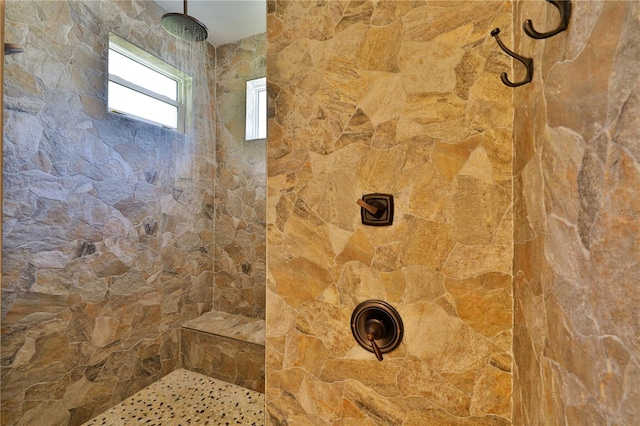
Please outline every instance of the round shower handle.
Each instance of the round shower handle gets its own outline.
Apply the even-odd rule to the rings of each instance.
[[[399,346],[402,340],[404,330],[402,321],[397,311],[390,305],[386,302],[379,300],[368,300],[359,304],[354,310],[351,319],[351,326],[353,335],[357,343],[366,350],[374,353],[379,361],[383,360],[382,354],[390,352]]]
[[[376,356],[379,361],[383,361],[383,357],[381,352],[375,341],[377,339],[381,339],[386,335],[386,331],[384,325],[382,321],[378,319],[374,318],[367,320],[365,330],[367,334],[367,338],[371,344],[372,349]]]

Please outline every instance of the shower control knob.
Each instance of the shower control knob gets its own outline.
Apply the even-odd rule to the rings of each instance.
[[[403,334],[403,323],[398,313],[392,306],[385,302],[380,300],[368,300],[359,304],[355,309],[351,318],[351,326],[354,337],[358,344],[368,351],[374,353],[379,361],[383,360],[382,354],[390,352],[393,350],[401,343]]]
[[[386,334],[385,329],[383,322],[378,319],[370,319],[366,321],[366,326],[365,330],[367,334],[367,338],[370,342],[374,353],[379,361],[383,361],[383,357],[381,352],[375,341],[377,339],[383,338]]]

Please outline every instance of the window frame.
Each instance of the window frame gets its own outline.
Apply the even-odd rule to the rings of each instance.
[[[263,112],[263,116],[265,127],[265,134],[261,138],[259,133],[260,113],[261,112],[259,98],[260,98],[259,93],[264,92],[267,97],[267,87],[266,76],[246,81],[246,110],[245,133],[245,140],[249,141],[254,140],[262,140],[267,138],[268,131],[267,126],[267,108],[266,105]]]
[[[130,112],[120,110],[110,107],[110,92],[107,88],[107,110],[112,113],[139,121],[169,129],[176,130],[181,133],[187,133],[186,123],[191,115],[192,107],[192,88],[193,84],[192,77],[169,64],[157,57],[113,33],[109,33],[109,37],[107,61],[111,50],[157,73],[176,81],[177,87],[176,100],[138,85],[120,76],[111,74],[107,63],[108,82],[117,84],[169,105],[176,107],[177,111],[177,127],[172,127],[161,122],[142,117]]]

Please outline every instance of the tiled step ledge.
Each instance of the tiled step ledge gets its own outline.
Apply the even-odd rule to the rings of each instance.
[[[252,318],[216,311],[206,313],[195,319],[185,322],[181,327],[193,330],[237,340],[265,346],[265,320]]]
[[[255,319],[221,312],[210,312],[183,324],[180,335],[180,363],[183,368],[256,391],[264,393],[265,337],[264,320]]]

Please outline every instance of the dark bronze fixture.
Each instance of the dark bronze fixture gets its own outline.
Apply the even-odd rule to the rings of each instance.
[[[401,317],[395,309],[389,304],[380,300],[368,300],[361,303],[355,308],[351,318],[351,327],[354,338],[363,348],[370,352],[374,353],[379,361],[383,360],[383,354],[393,351],[401,343],[403,335],[404,329]]]
[[[496,41],[501,48],[510,56],[522,63],[526,68],[527,72],[526,77],[522,81],[514,83],[509,80],[506,72],[501,74],[501,79],[504,84],[510,87],[517,87],[531,82],[533,75],[533,58],[524,57],[514,52],[505,46],[498,36],[500,32],[500,28],[496,28],[491,32],[491,36],[495,37]]]
[[[386,330],[382,321],[378,319],[372,318],[366,321],[365,326],[366,337],[371,344],[372,349],[376,356],[379,361],[383,361],[383,357],[381,351],[374,340],[383,338],[386,334]]]
[[[4,54],[6,55],[11,54],[20,53],[24,52],[24,48],[20,45],[15,43],[4,43]]]
[[[551,31],[541,33],[535,30],[530,19],[526,20],[523,24],[523,31],[530,37],[536,39],[544,39],[555,35],[567,29],[571,15],[572,8],[570,0],[545,0],[553,5],[559,10],[561,16],[560,23],[557,28]],[[509,80],[506,73],[501,73],[501,79],[504,84],[510,87],[517,87],[528,83],[532,81],[533,73],[533,59],[519,55],[506,47],[498,36],[500,32],[500,28],[495,28],[491,33],[500,47],[510,56],[522,63],[526,67],[527,73],[525,77],[522,81],[514,83]]]
[[[544,39],[555,35],[567,29],[568,27],[572,9],[570,0],[545,0],[554,5],[559,10],[561,17],[561,21],[557,28],[551,31],[542,33],[535,30],[530,19],[526,20],[523,24],[523,31],[530,37],[536,39]]]
[[[357,200],[356,202],[361,208],[361,216],[362,224],[374,226],[387,226],[393,223],[394,206],[393,197],[392,195],[386,194],[375,193],[363,195],[362,199]]]

